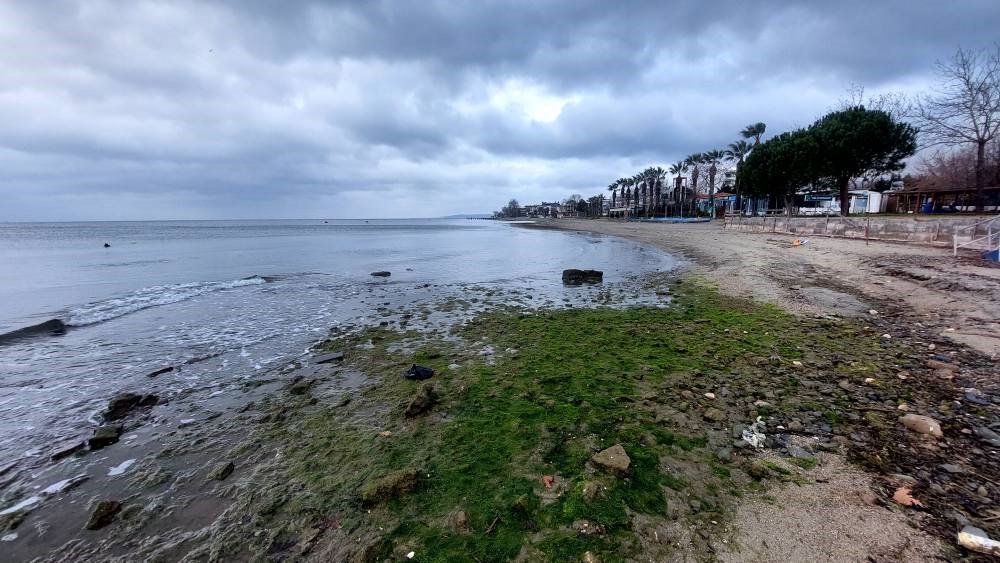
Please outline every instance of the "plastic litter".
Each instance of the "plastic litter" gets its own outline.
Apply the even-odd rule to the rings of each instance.
[[[958,543],[967,549],[981,553],[997,556],[1000,556],[1000,543],[996,540],[991,539],[984,530],[973,526],[965,526],[958,535]]]
[[[763,431],[766,426],[766,424],[761,416],[758,416],[755,422],[742,432],[742,439],[753,447],[756,448],[762,448],[764,445],[766,437]]]
[[[433,369],[428,367],[414,364],[404,373],[404,378],[411,380],[425,380],[431,378],[435,373]]]

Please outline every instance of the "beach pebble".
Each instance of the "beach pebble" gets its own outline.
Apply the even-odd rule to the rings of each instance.
[[[899,421],[907,428],[915,432],[936,437],[942,437],[943,435],[939,422],[932,418],[925,416],[913,414],[908,414],[899,418]]]

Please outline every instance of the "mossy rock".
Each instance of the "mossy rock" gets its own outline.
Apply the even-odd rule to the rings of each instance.
[[[413,491],[417,487],[419,471],[412,468],[408,468],[390,473],[365,485],[361,493],[361,499],[364,504],[369,506],[381,503],[392,498],[396,498]]]

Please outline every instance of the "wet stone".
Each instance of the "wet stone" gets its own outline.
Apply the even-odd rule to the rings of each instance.
[[[120,511],[122,507],[121,503],[117,501],[99,501],[94,507],[88,520],[84,527],[88,530],[97,530],[109,525]]]
[[[229,477],[234,472],[235,464],[231,461],[218,463],[209,473],[209,479],[216,480],[222,481]]]
[[[85,447],[85,442],[79,439],[74,439],[61,443],[54,448],[51,454],[51,460],[59,460],[69,456],[81,450]]]
[[[109,421],[115,421],[126,417],[133,411],[139,408],[155,406],[158,402],[158,396],[149,394],[142,395],[126,392],[113,396],[109,401],[107,409],[104,414],[104,420]]]
[[[715,422],[721,422],[726,420],[726,415],[722,410],[715,408],[708,408],[703,413],[703,418],[710,421]]]
[[[93,436],[88,439],[88,444],[91,450],[100,449],[112,444],[118,442],[120,437],[123,432],[123,426],[120,424],[106,424],[95,429]]]
[[[1000,447],[1000,435],[986,427],[976,427],[975,430],[976,435],[983,441],[995,447]]]
[[[316,364],[323,364],[343,360],[344,358],[344,352],[331,352],[323,354],[318,355],[313,358],[313,362]]]

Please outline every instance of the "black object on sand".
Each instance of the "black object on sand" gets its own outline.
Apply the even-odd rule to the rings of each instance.
[[[413,364],[404,374],[404,378],[411,380],[425,380],[431,378],[435,373],[433,369],[428,367]]]

